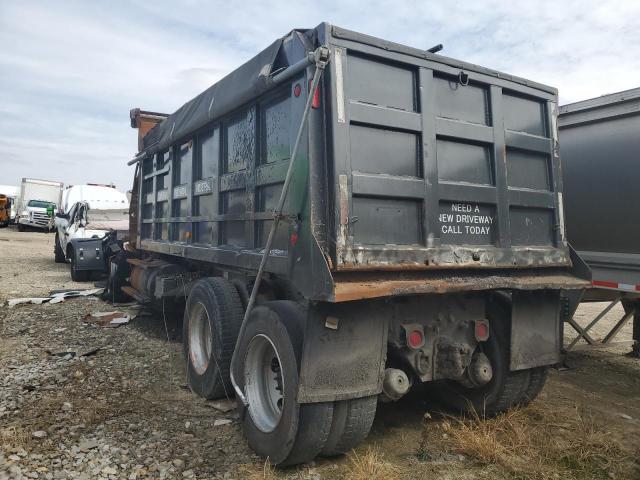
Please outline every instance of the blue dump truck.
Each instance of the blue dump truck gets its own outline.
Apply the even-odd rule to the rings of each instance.
[[[557,91],[553,88],[422,50],[404,46],[323,23],[312,29],[292,31],[157,124],[144,137],[137,157],[130,226],[133,253],[111,269],[120,271],[117,287],[143,302],[184,302],[184,347],[191,390],[206,398],[235,395],[239,402],[241,425],[250,447],[276,465],[290,465],[344,453],[367,437],[379,401],[396,401],[414,387],[431,381],[430,392],[452,408],[491,415],[530,401],[542,390],[549,366],[560,361],[561,293],[586,286],[572,271],[571,251],[565,235],[557,126]]]

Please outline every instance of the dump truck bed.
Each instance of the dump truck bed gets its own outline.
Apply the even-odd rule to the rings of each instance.
[[[560,210],[561,186],[555,122],[557,96],[553,89],[355,33],[333,27],[331,41],[335,54],[331,65],[332,107],[331,124],[335,198],[336,266],[337,270],[449,267],[512,267],[562,265],[568,263]]]
[[[637,220],[640,205],[637,189],[640,180],[640,170],[638,166],[640,147],[640,87],[567,105],[561,107],[559,121],[566,203],[567,234],[570,242],[593,271],[594,287],[640,293],[640,224]]]
[[[331,56],[310,114],[285,209],[266,271],[289,277],[309,298],[336,299],[334,284],[347,272],[392,272],[461,269],[524,270],[535,267],[562,268],[570,265],[562,215],[562,192],[556,132],[556,89],[473,65],[321,23],[316,29],[292,31],[160,123],[145,137],[143,152],[134,160],[143,162],[140,174],[139,247],[145,250],[249,270],[257,270],[306,100],[313,63],[298,67],[317,46],[328,46]]]

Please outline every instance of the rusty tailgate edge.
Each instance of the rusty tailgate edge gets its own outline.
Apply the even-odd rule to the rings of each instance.
[[[353,275],[335,276],[333,302],[341,302],[401,295],[432,294],[439,294],[466,291],[473,291],[503,289],[528,290],[555,289],[580,289],[588,286],[589,282],[561,271],[555,271],[531,275],[504,273],[485,275],[442,275],[432,276],[417,274],[413,275],[409,274],[369,275]]]

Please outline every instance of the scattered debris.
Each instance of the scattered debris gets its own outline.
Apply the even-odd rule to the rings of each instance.
[[[81,357],[85,357],[92,356],[98,353],[102,348],[103,347],[95,347],[80,354]]]
[[[214,422],[214,426],[219,426],[226,425],[232,423],[232,420],[228,419],[216,419]]]
[[[59,303],[63,301],[68,298],[73,298],[78,297],[98,295],[102,293],[104,289],[99,288],[95,289],[77,290],[72,290],[64,292],[59,293],[52,295],[51,299],[49,303]]]
[[[45,350],[46,353],[52,356],[60,357],[70,359],[76,357],[76,356],[81,357],[85,357],[94,355],[98,353],[103,347],[95,347],[86,351],[79,353],[75,351],[57,351]]]
[[[7,300],[7,304],[10,308],[20,304],[35,304],[39,305],[45,303],[55,304],[63,301],[68,298],[92,296],[102,293],[103,289],[87,289],[85,290],[77,290],[51,291],[58,293],[53,293],[48,297],[30,297],[11,299]]]
[[[235,400],[229,399],[222,399],[214,401],[208,403],[209,406],[224,413],[234,410],[236,408],[236,404]]]
[[[632,417],[629,415],[624,413],[620,413],[619,416],[624,419],[627,420],[632,420]]]
[[[70,358],[72,358],[76,356],[76,352],[74,351],[58,351],[56,352],[48,350],[45,350],[46,353],[52,356],[61,357],[65,357],[70,356]]]
[[[7,305],[10,307],[20,304],[36,304],[38,305],[51,300],[51,297],[32,297],[30,298],[21,298],[11,299],[7,301]]]
[[[133,318],[130,314],[119,311],[113,311],[109,312],[94,312],[87,314],[82,318],[83,322],[103,327],[107,327],[114,328],[127,323]]]
[[[31,435],[35,438],[41,439],[46,437],[48,433],[42,430],[38,430],[40,431],[34,431]]]

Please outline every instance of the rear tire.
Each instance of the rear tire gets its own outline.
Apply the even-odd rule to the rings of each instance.
[[[191,290],[185,307],[183,325],[183,345],[187,368],[187,378],[189,386],[193,392],[206,399],[214,399],[232,395],[233,389],[230,380],[230,363],[243,316],[242,304],[236,288],[228,281],[220,276],[200,279]]]
[[[84,282],[88,281],[91,273],[91,271],[87,270],[78,270],[75,257],[75,251],[72,249],[70,249],[70,272],[72,280],[76,282]]]
[[[334,407],[333,418],[329,437],[321,453],[322,456],[329,457],[344,454],[354,448],[364,440],[369,433],[373,423],[377,406],[377,396],[365,397],[335,402]]]
[[[243,431],[251,448],[258,454],[269,459],[272,464],[280,466],[294,465],[311,461],[321,452],[329,436],[334,408],[333,402],[300,404],[297,400],[299,371],[302,350],[304,313],[295,303],[287,301],[273,301],[256,307],[252,310],[238,354],[241,358],[243,375],[238,380],[239,385],[244,391],[249,403],[249,407],[241,406],[241,415]]]
[[[54,251],[55,263],[65,263],[66,261],[64,253],[59,243],[59,234],[56,232],[54,243]]]
[[[493,376],[490,382],[482,387],[474,388],[468,388],[452,380],[444,381],[440,387],[436,390],[436,394],[442,402],[455,409],[465,413],[476,414],[482,417],[492,417],[522,403],[530,383],[531,371],[527,369],[518,371],[510,371],[509,367],[510,363],[510,315],[511,309],[509,300],[497,296],[491,299],[488,309],[491,333],[487,341],[479,343],[478,348],[488,356],[493,369]]]
[[[493,377],[489,383],[479,388],[468,388],[452,380],[448,380],[442,383],[437,390],[437,395],[441,401],[454,409],[465,413],[476,414],[481,417],[492,417],[509,409],[519,404],[529,383],[530,372],[526,370],[511,372],[509,366],[508,350],[498,337],[494,328],[487,342],[483,342],[483,352],[489,357],[493,370]]]
[[[521,405],[527,405],[533,401],[541,392],[546,382],[548,375],[549,367],[538,367],[529,370],[530,374],[529,382],[525,390],[521,401]]]

